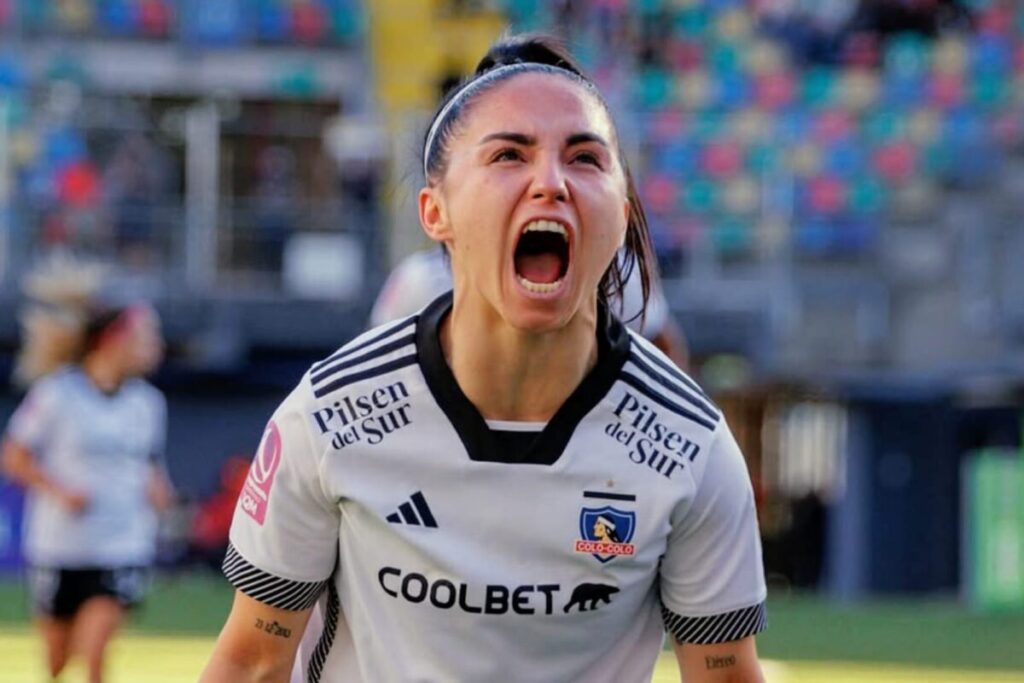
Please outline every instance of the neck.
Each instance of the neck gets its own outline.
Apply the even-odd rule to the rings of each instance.
[[[82,369],[93,384],[104,393],[112,393],[118,390],[124,379],[123,375],[114,359],[107,354],[99,352],[93,352],[85,357],[81,364]]]
[[[456,298],[450,313],[442,322],[439,337],[447,361],[460,388],[485,419],[521,421],[549,421],[597,362],[598,352],[596,337],[597,310],[595,305],[577,313],[567,325],[557,330],[541,333],[526,332],[509,326],[487,304],[478,304],[478,310],[469,310],[477,302],[464,302]]]

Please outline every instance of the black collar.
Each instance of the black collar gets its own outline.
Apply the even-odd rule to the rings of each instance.
[[[597,327],[598,361],[525,452],[506,453],[480,413],[459,387],[444,357],[438,336],[441,322],[450,311],[453,297],[450,291],[434,301],[421,314],[417,322],[416,341],[419,361],[430,391],[458,433],[471,459],[477,461],[552,465],[558,460],[579,422],[596,406],[612,387],[629,354],[629,337],[625,328],[603,304],[599,304]]]

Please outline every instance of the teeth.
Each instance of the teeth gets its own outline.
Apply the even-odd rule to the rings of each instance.
[[[522,285],[531,292],[544,294],[554,292],[561,283],[561,279],[558,280],[552,283],[536,283],[531,281],[520,275],[517,276]]]
[[[568,238],[567,230],[559,223],[547,220],[537,220],[531,222],[525,227],[524,232],[551,232],[561,235],[566,241]]]

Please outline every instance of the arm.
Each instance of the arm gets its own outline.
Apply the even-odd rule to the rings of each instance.
[[[709,645],[683,644],[673,638],[673,646],[683,683],[765,683],[759,664],[754,636],[749,636],[740,640]]]
[[[35,457],[30,450],[9,437],[3,440],[0,464],[5,475],[20,486],[54,498],[71,511],[77,513],[83,511],[88,505],[88,498],[85,494],[70,489],[53,480],[39,465]]]
[[[672,638],[682,678],[687,683],[763,683],[754,637],[767,627],[766,590],[753,494],[744,459],[727,426],[722,424],[693,469],[700,467],[697,494],[675,525],[661,569],[661,597],[666,628]]]
[[[304,397],[310,386],[306,382],[288,397],[267,425],[236,507],[223,567],[226,577],[238,589],[232,608],[202,678],[202,683],[285,683],[289,678],[301,639],[313,607],[336,568],[341,510],[323,490],[314,444],[306,431]]]
[[[236,591],[232,609],[216,643],[210,659],[200,678],[201,683],[287,683],[290,677],[296,652],[312,608],[296,611],[274,608]]]
[[[159,513],[166,512],[174,504],[175,493],[163,463],[153,462],[151,466],[146,488],[147,497],[154,509]]]

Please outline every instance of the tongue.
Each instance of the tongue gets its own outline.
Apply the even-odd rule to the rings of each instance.
[[[536,254],[516,256],[516,269],[519,275],[532,282],[540,284],[552,283],[558,280],[561,266],[560,259],[556,254],[548,252]]]

